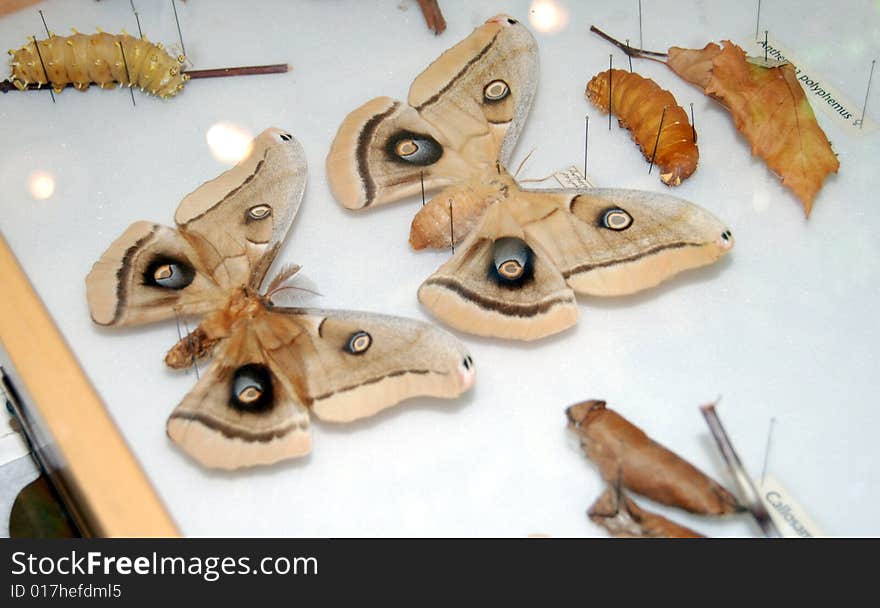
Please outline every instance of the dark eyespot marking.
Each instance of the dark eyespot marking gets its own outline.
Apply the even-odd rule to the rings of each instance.
[[[187,263],[167,256],[157,256],[146,268],[143,275],[144,284],[152,286],[175,290],[180,290],[190,285],[195,277],[195,269]]]
[[[419,134],[407,131],[402,131],[397,133],[389,139],[386,145],[386,151],[390,159],[417,165],[424,166],[436,163],[443,156],[443,148],[437,141],[427,134]]]
[[[462,364],[466,371],[472,369],[474,365],[473,360],[470,355],[468,355],[463,359]]]
[[[506,98],[510,93],[510,89],[508,85],[505,81],[498,79],[491,82],[484,87],[483,93],[485,101],[490,102],[498,102]]]
[[[287,133],[280,133],[280,138],[285,141],[290,141],[293,139],[291,134]]]
[[[722,232],[721,237],[724,241],[730,241],[732,238],[732,232],[729,230],[724,230],[726,231]]]
[[[627,229],[633,224],[633,217],[625,210],[618,207],[612,207],[604,211],[600,214],[599,225],[605,228],[616,231],[622,231]]]
[[[367,331],[360,330],[351,334],[344,348],[345,351],[354,355],[359,355],[365,353],[370,347],[372,343],[372,337]]]
[[[248,412],[258,412],[268,410],[273,405],[273,388],[271,375],[267,367],[261,364],[246,364],[235,371],[232,381],[229,401],[231,406],[238,410]]]
[[[523,240],[516,237],[503,237],[493,242],[493,260],[489,270],[489,275],[496,283],[511,287],[520,286],[532,278],[533,274],[533,264],[534,252]]]
[[[248,218],[254,220],[260,220],[268,218],[272,213],[272,208],[268,205],[264,204],[260,204],[252,207],[248,209],[247,214]]]

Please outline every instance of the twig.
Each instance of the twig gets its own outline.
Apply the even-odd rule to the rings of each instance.
[[[428,28],[438,35],[446,29],[446,22],[443,16],[437,0],[418,0],[418,2]]]
[[[285,73],[291,70],[289,64],[272,64],[268,65],[234,67],[199,70],[194,70],[183,72],[193,79],[240,76]],[[0,92],[4,93],[20,90],[10,80],[0,82]],[[23,90],[39,90],[44,86],[36,83],[31,83]],[[64,87],[74,87],[73,83],[68,83]]]
[[[269,65],[236,67],[199,70],[192,70],[184,72],[192,79],[222,77],[233,76],[258,75],[266,74],[285,73],[291,69],[289,64],[271,64]]]
[[[627,56],[640,58],[651,59],[659,61],[658,57],[668,57],[667,53],[656,52],[633,47],[626,44],[612,37],[596,27],[591,25],[590,30],[609,42],[621,49]]]
[[[743,466],[715,410],[715,404],[708,404],[700,408],[721,453],[730,470],[739,489],[741,499],[767,538],[777,538],[781,536],[759,496],[758,492]]]

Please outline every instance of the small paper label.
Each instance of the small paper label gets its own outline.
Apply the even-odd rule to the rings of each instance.
[[[586,189],[595,187],[591,180],[585,176],[582,170],[577,165],[572,165],[553,174],[553,176],[563,188],[574,189]]]
[[[849,99],[794,55],[791,50],[769,37],[766,46],[764,39],[753,41],[752,52],[756,56],[749,59],[754,63],[763,63],[766,49],[767,62],[771,67],[776,64],[792,63],[796,76],[813,108],[834,119],[835,124],[854,134],[863,134],[872,132],[878,125],[866,116],[862,125],[862,107]],[[866,65],[865,72],[867,78],[868,69]]]
[[[793,499],[791,495],[777,479],[768,475],[761,484],[756,481],[756,486],[760,487],[761,498],[774,523],[784,538],[804,538],[821,537],[825,535],[799,504]]]

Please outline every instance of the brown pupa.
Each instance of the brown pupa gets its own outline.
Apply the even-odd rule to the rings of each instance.
[[[586,89],[586,98],[604,113],[609,112],[609,100],[612,113],[617,114],[620,125],[627,128],[647,159],[653,158],[660,171],[661,180],[667,185],[676,186],[696,171],[699,155],[696,140],[696,133],[689,122],[685,110],[679,106],[671,93],[663,89],[652,80],[636,73],[613,69],[599,73],[590,80]],[[609,96],[609,73],[611,82]]]
[[[681,508],[694,513],[710,515],[724,515],[743,510],[736,498],[716,482],[676,454],[651,439],[639,428],[606,406],[605,401],[591,400],[570,406],[566,411],[570,427],[576,431],[587,457],[596,463],[603,478],[609,483],[619,483],[624,487],[660,503]]]
[[[137,38],[125,33],[114,35],[103,32],[87,35],[74,31],[74,35],[62,37],[51,34],[46,40],[38,40],[32,37],[27,44],[16,50],[10,50],[12,73],[11,81],[19,89],[25,89],[29,84],[50,85],[58,93],[69,84],[82,91],[87,90],[92,83],[103,88],[113,88],[118,84],[138,87],[143,91],[162,98],[172,97],[182,90],[189,76],[183,73],[184,55],[173,57],[159,44],[154,44],[143,38]]]

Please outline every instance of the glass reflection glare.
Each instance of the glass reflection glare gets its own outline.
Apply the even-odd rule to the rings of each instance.
[[[29,177],[29,190],[33,199],[38,200],[45,200],[49,198],[54,194],[55,188],[55,178],[51,173],[44,171],[33,171]]]
[[[556,0],[533,0],[530,10],[530,22],[533,28],[542,33],[557,33],[566,27],[569,19],[566,7]]]
[[[215,159],[226,164],[235,164],[250,154],[252,147],[252,134],[247,130],[235,124],[226,122],[219,122],[211,126],[206,134],[206,139],[210,152]]]

